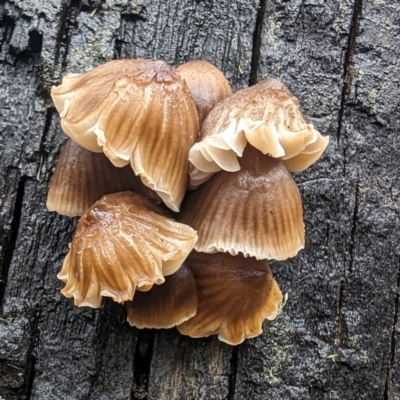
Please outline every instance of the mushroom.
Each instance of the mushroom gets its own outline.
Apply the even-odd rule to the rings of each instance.
[[[171,219],[161,207],[136,193],[124,192],[104,196],[89,209],[80,219],[68,253],[64,261],[62,269],[57,277],[67,284],[61,291],[67,298],[74,297],[76,306],[100,307],[101,296],[112,297],[114,301],[122,303],[133,298],[136,289],[148,290],[155,284],[162,284],[165,280],[164,276],[170,275],[177,271],[192,249],[197,239],[196,231]]]
[[[245,257],[250,256],[259,259],[270,259],[283,260],[296,255],[298,251],[304,247],[304,228],[301,198],[297,186],[281,161],[265,155],[248,145],[240,161],[241,169],[235,172],[220,171],[198,189],[190,193],[183,204],[180,222],[187,224],[197,231],[199,237],[194,250],[206,253],[227,252],[234,256],[241,252]]]
[[[190,186],[194,189],[216,172],[222,169],[231,172],[238,171],[240,167],[237,157],[241,157],[244,149],[248,142],[263,153],[276,158],[287,160],[300,154],[307,146],[319,141],[319,151],[321,155],[328,143],[328,137],[321,141],[321,135],[309,124],[305,122],[299,107],[299,100],[293,96],[279,79],[267,79],[254,86],[241,90],[217,104],[208,115],[201,128],[201,140],[192,147],[189,154],[189,159],[192,164],[190,174]]]
[[[177,68],[177,70],[188,86],[195,103],[199,117],[200,126],[204,120],[214,106],[228,96],[232,95],[232,90],[228,81],[219,69],[207,61],[198,60],[186,63]]]
[[[284,260],[295,255],[304,245],[304,225],[300,193],[289,172],[298,172],[307,168],[319,158],[329,143],[329,137],[324,137],[305,121],[300,111],[299,102],[278,79],[269,79],[234,94],[227,80],[217,68],[204,61],[189,62],[175,70],[162,61],[138,59],[112,61],[83,74],[69,74],[51,93],[65,132],[76,143],[68,142],[60,155],[49,192],[47,206],[72,216],[83,213],[58,277],[66,283],[61,292],[78,306],[99,307],[104,296],[127,305],[127,322],[140,328],[168,328],[176,326],[182,334],[199,337],[217,334],[220,340],[234,345],[262,333],[262,321],[274,319],[281,310],[282,294],[266,259]],[[191,188],[201,187],[188,195],[183,204],[179,222],[174,221],[163,207],[151,201],[160,198],[172,211],[179,211],[188,183],[189,171]],[[201,140],[197,143],[199,123],[202,123]],[[120,192],[127,189],[141,193]]]
[[[170,209],[178,211],[187,186],[189,166],[188,157],[189,148],[197,141],[199,126],[197,111],[189,90],[177,72],[162,61],[146,60],[118,60],[109,62],[81,75],[75,74],[67,75],[60,86],[52,88],[51,94],[61,117],[61,125],[66,134],[79,144],[91,151],[99,152],[103,151],[115,166],[121,167],[130,163],[136,175],[140,176],[142,182],[156,192]]]
[[[133,301],[127,302],[127,320],[130,325],[140,328],[171,328],[182,323],[192,317],[196,314],[198,301],[196,283],[193,274],[184,263],[177,272],[165,278],[165,283],[155,286],[149,291],[136,293]]]
[[[104,154],[94,153],[87,150],[77,144],[70,139],[64,144],[53,175],[47,198],[47,208],[51,211],[55,211],[63,215],[73,217],[82,215],[90,206],[106,194],[129,190],[139,193],[158,202],[160,200],[155,192],[143,185],[140,179],[134,175],[130,167],[117,168],[113,166]]]
[[[245,258],[241,255],[233,256],[226,253],[206,254],[193,251],[189,256],[186,262],[195,277],[198,293],[198,308],[195,316],[178,326],[179,333],[197,338],[217,334],[221,341],[234,345],[239,344],[245,339],[257,336],[262,333],[262,322],[266,319],[273,320],[280,311],[280,306],[282,299],[282,295],[278,285],[273,276],[267,261],[257,261],[254,257]]]

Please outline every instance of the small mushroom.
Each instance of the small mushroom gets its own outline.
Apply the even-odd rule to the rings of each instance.
[[[123,192],[104,196],[91,207],[80,219],[68,253],[64,261],[62,269],[57,277],[67,284],[61,291],[67,298],[74,297],[76,306],[100,307],[101,296],[112,297],[114,301],[122,303],[133,298],[136,289],[149,290],[153,284],[164,284],[164,276],[172,274],[178,270],[192,249],[197,239],[196,231],[171,219],[161,207],[136,193]]]
[[[79,144],[91,151],[103,151],[115,166],[121,167],[130,163],[132,168],[145,184],[157,193],[169,208],[178,212],[187,187],[189,166],[188,157],[189,149],[197,140],[199,128],[197,111],[189,90],[177,72],[162,61],[140,60],[118,60],[109,62],[81,75],[73,74],[67,75],[60,86],[52,88],[51,94],[61,117],[61,125],[66,134]]]
[[[201,140],[192,147],[189,154],[189,159],[192,164],[190,174],[190,185],[193,189],[198,186],[214,173],[222,169],[231,172],[238,171],[240,167],[237,157],[241,157],[244,149],[248,142],[263,153],[276,158],[287,160],[298,155],[309,145],[318,141],[321,136],[311,125],[305,122],[300,110],[298,99],[292,95],[279,79],[267,79],[254,86],[241,90],[217,104],[208,115],[201,128]],[[327,144],[328,139],[324,138],[326,145],[320,147],[322,153]]]
[[[127,190],[133,191],[159,202],[160,200],[155,192],[143,185],[140,179],[134,175],[132,169],[128,166],[121,168],[115,168],[104,154],[94,153],[87,150],[77,144],[69,138],[63,146],[63,147],[52,178],[47,198],[47,208],[51,211],[55,211],[63,215],[73,217],[82,215],[89,207],[103,196],[103,195]]]
[[[228,81],[219,69],[207,61],[198,60],[186,63],[177,68],[177,70],[188,86],[195,102],[199,118],[200,126],[204,120],[214,106],[228,96],[232,95],[232,90]]]
[[[165,328],[171,328],[182,323],[192,317],[196,314],[198,301],[196,283],[193,274],[187,266],[183,264],[178,271],[173,274],[166,277],[164,284],[155,286],[149,291],[136,293],[133,301],[127,302],[127,320],[130,325],[140,328],[154,328],[158,329]]]
[[[199,237],[194,250],[205,253],[228,252],[233,255],[242,254],[260,259],[270,259],[283,260],[296,255],[298,251],[304,247],[304,228],[301,198],[297,186],[281,161],[265,155],[248,145],[240,161],[241,169],[236,172],[220,171],[198,189],[190,193],[183,203],[180,221],[190,226],[197,231]]]
[[[198,293],[198,308],[195,316],[178,326],[179,333],[197,338],[217,334],[221,341],[234,345],[239,344],[245,339],[257,336],[262,333],[262,322],[266,319],[273,320],[279,312],[282,299],[282,294],[266,260],[258,261],[254,258],[245,258],[241,255],[233,256],[226,253],[207,254],[194,252],[189,255],[186,263],[195,277]]]

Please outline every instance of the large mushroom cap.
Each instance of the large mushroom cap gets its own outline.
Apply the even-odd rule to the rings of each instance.
[[[158,329],[165,328],[171,328],[187,320],[196,314],[198,301],[196,283],[193,274],[188,267],[183,264],[176,273],[165,277],[165,283],[155,286],[149,291],[136,293],[133,301],[127,303],[127,310],[128,314],[127,319],[130,325],[140,328],[154,328]]]
[[[267,261],[258,261],[253,258],[245,258],[239,255],[235,257],[225,253],[208,254],[192,252],[187,260],[187,265],[195,276],[198,293],[198,309],[195,316],[177,327],[180,333],[194,337],[202,337],[217,334],[220,340],[233,345],[239,344],[247,338],[255,337],[262,333],[262,322],[266,319],[273,320],[279,312],[282,299],[282,295],[278,285],[273,277]]]
[[[178,74],[163,61],[143,60],[119,60],[109,62],[81,75],[73,74],[67,75],[60,86],[53,88],[51,93],[57,109],[60,113],[62,128],[73,140],[89,150],[98,152],[102,150],[115,165],[120,167],[130,163],[136,175],[140,176],[144,184],[157,192],[166,205],[174,211],[178,211],[186,189],[188,176],[188,153],[198,136],[199,125],[197,111],[189,90]]]
[[[263,155],[257,150],[248,145],[241,159],[241,170],[234,172],[220,171],[196,190],[189,193],[188,198],[184,202],[180,221],[190,226],[197,231],[199,239],[194,247],[197,251],[206,253],[225,252],[235,255],[239,253],[259,259],[270,259],[283,260],[296,255],[298,251],[304,247],[304,227],[301,198],[297,187],[291,176],[280,160]]]
[[[153,284],[163,284],[165,275],[173,274],[181,265],[194,246],[197,236],[194,230],[167,217],[160,207],[136,193],[124,192],[104,196],[101,200],[95,203],[81,218],[58,278],[67,283],[62,292],[67,297],[74,297],[76,306],[100,307],[101,296],[111,297],[118,302],[132,300],[136,288],[145,290],[149,290]]]
[[[87,150],[80,146],[72,140],[68,139],[63,147],[52,178],[47,198],[47,208],[51,211],[55,211],[60,214],[72,217],[82,215],[92,205],[104,195],[106,194],[129,190],[136,192],[154,200],[159,202],[159,199],[155,192],[145,186],[138,177],[136,177],[130,167],[117,168],[113,166],[104,154],[94,153]]]
[[[317,141],[321,134],[310,125],[305,122],[300,110],[298,99],[292,95],[279,79],[267,79],[254,86],[241,90],[217,104],[209,114],[202,125],[201,134],[201,141],[195,144],[190,151],[189,158],[192,165],[191,170],[191,187],[196,187],[214,173],[222,169],[228,171],[236,171],[240,168],[237,157],[241,157],[244,149],[248,142],[264,154],[285,160],[292,158],[301,153],[308,145]]]
[[[228,96],[232,95],[232,90],[228,81],[219,69],[207,61],[198,60],[186,63],[178,67],[177,70],[188,86],[195,102],[199,117],[200,124],[202,123],[214,106]]]

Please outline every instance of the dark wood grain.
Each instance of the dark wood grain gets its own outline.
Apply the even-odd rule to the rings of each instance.
[[[8,400],[41,399],[95,400],[166,399],[361,399],[394,400],[400,398],[399,303],[400,269],[400,216],[399,212],[400,126],[399,2],[368,0],[319,1],[311,0],[237,0],[233,1],[157,0],[5,0],[0,2],[0,381],[0,398]],[[64,136],[59,127],[59,119],[49,97],[49,90],[67,72],[81,72],[111,59],[132,57],[161,58],[174,65],[194,59],[207,59],[222,69],[236,90],[267,77],[280,77],[300,100],[307,119],[332,140],[322,160],[303,174],[295,175],[303,197],[307,237],[306,248],[295,259],[271,265],[288,303],[276,321],[265,323],[264,335],[233,348],[213,338],[193,340],[179,335],[176,331],[138,331],[127,326],[124,308],[106,300],[101,310],[79,309],[59,293],[62,283],[56,278],[77,221],[48,212],[45,207],[47,188]]]

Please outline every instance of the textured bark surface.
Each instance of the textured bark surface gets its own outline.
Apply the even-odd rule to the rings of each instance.
[[[8,400],[26,399],[117,400],[142,399],[367,399],[400,400],[399,290],[400,282],[400,131],[400,3],[396,0],[204,0],[0,0],[0,398]],[[304,200],[307,246],[295,259],[271,265],[288,302],[282,314],[272,323],[264,323],[264,335],[233,348],[213,338],[194,340],[181,336],[175,331],[138,331],[127,326],[124,308],[107,301],[100,310],[78,309],[58,292],[63,285],[56,278],[77,221],[48,212],[45,207],[46,190],[64,137],[59,127],[59,119],[49,97],[49,88],[67,72],[81,72],[113,58],[157,57],[174,65],[194,59],[207,59],[222,69],[236,90],[267,77],[280,77],[301,100],[304,114],[322,133],[331,135],[331,145],[321,161],[304,173],[296,176]]]

